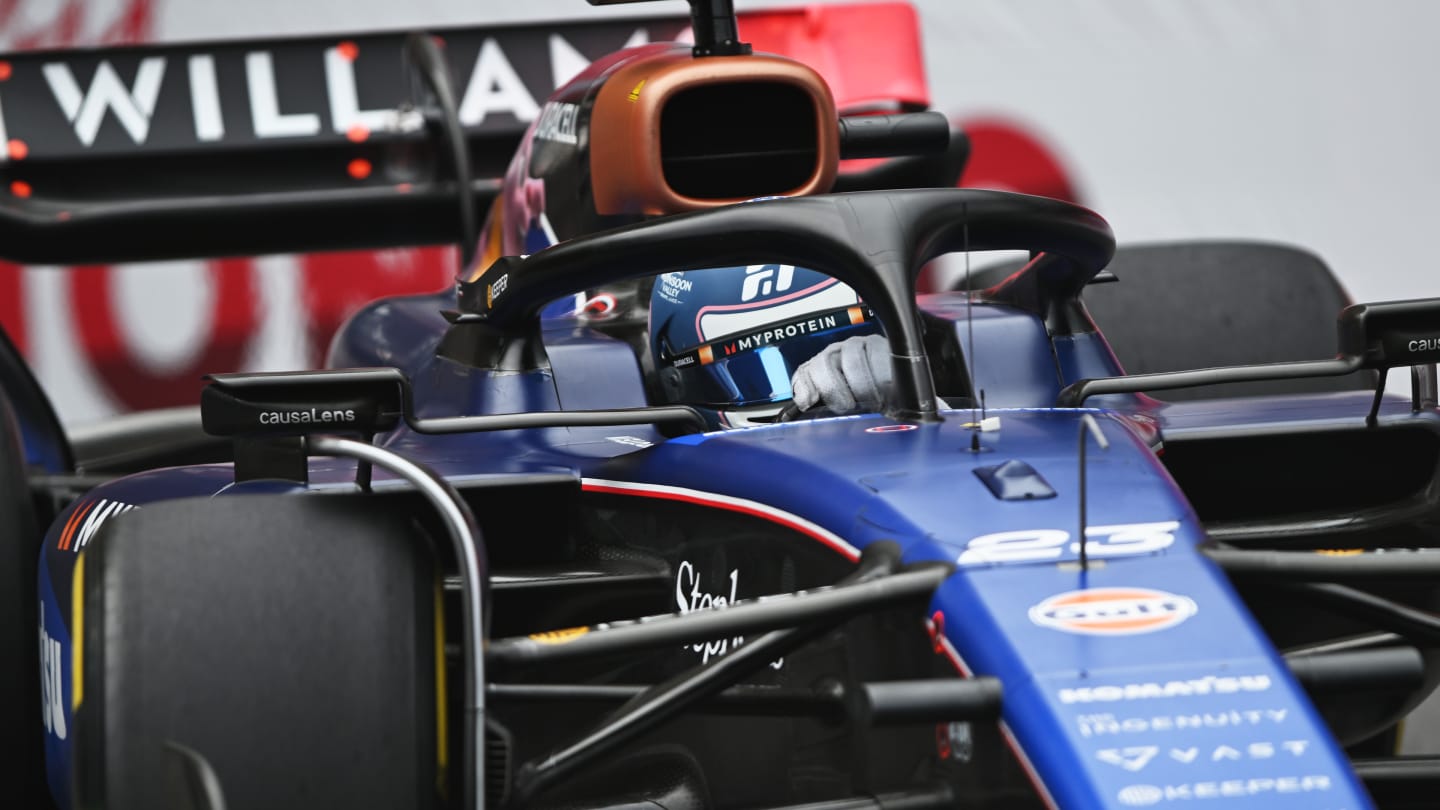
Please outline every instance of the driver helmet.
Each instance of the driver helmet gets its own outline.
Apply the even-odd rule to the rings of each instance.
[[[665,273],[655,278],[650,298],[649,319],[650,346],[659,396],[668,404],[687,404],[715,411],[722,426],[770,421],[792,397],[791,378],[798,367],[830,344],[855,336],[879,333],[879,325],[851,287],[820,272],[788,265],[766,264]]]

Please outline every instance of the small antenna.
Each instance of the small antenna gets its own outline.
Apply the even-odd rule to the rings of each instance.
[[[981,431],[981,424],[976,415],[976,396],[975,357],[976,351],[973,333],[973,319],[974,305],[973,290],[971,286],[971,269],[970,242],[968,222],[968,203],[962,203],[962,245],[964,253],[965,273],[965,286],[967,298],[967,307],[966,311],[968,355],[972,411],[970,423],[972,432],[971,443],[971,451],[978,453],[981,449],[979,435]],[[983,401],[983,391],[979,391],[979,398]]]
[[[693,55],[697,57],[747,55],[752,53],[752,45],[739,40],[738,26],[734,9],[734,0],[688,0],[691,10],[691,26],[694,40]],[[647,0],[587,0],[591,5],[602,6],[628,4]]]
[[[1079,486],[1078,490],[1079,502],[1079,564],[1082,571],[1088,571],[1087,538],[1087,435],[1093,435],[1101,449],[1108,449],[1109,444],[1097,422],[1091,414],[1087,413],[1081,416],[1078,447],[1079,463]]]
[[[1432,364],[1411,366],[1412,388],[1412,412],[1418,413],[1424,410],[1437,408],[1437,400],[1440,396],[1437,392],[1437,372],[1436,365]]]

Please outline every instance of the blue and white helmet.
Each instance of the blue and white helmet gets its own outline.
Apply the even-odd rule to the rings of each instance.
[[[879,332],[878,326],[851,287],[815,271],[786,265],[766,264],[667,273],[655,278],[650,304],[650,346],[662,396],[667,401],[724,410],[782,402],[792,398],[791,379],[798,366],[832,343],[854,336]]]

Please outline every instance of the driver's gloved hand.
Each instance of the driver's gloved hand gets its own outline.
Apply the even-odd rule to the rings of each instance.
[[[859,410],[873,411],[881,409],[892,380],[892,368],[888,341],[883,335],[867,335],[848,339],[827,347],[798,368],[792,378],[794,404],[803,411],[819,405],[838,414]]]

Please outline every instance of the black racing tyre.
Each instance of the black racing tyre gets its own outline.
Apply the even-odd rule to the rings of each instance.
[[[447,776],[436,738],[441,725],[436,616],[440,583],[430,541],[393,496],[292,495],[238,495],[150,503],[107,521],[82,554],[82,616],[69,616],[81,661],[82,696],[73,725],[76,804],[111,809],[198,806],[187,795],[198,773],[207,774],[229,810],[336,807],[372,809],[434,807]]]
[[[6,753],[0,757],[0,805],[25,808],[50,806],[44,779],[44,761],[39,674],[37,565],[42,536],[29,484],[19,428],[7,397],[0,391],[0,652],[0,718],[0,750]]]

